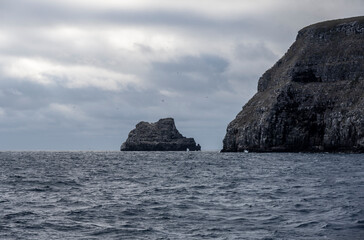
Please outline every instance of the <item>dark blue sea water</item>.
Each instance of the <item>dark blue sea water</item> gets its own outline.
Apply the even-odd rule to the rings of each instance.
[[[364,239],[364,155],[324,154],[273,154],[197,152],[0,152],[0,239],[178,239],[359,239]]]

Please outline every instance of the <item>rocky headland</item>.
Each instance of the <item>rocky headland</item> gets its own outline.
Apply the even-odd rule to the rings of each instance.
[[[183,136],[179,132],[176,128],[175,123],[173,118],[164,118],[166,119],[161,119],[157,122],[153,123],[150,123],[142,121],[137,124],[135,129],[130,132],[127,139],[121,146],[120,150],[123,151],[188,151],[200,151],[201,149],[200,145],[196,143],[193,138],[187,138]]]
[[[227,132],[223,142],[223,152],[249,151],[266,152],[282,151],[299,152],[364,152],[364,16],[318,23],[304,28],[298,32],[296,40],[283,57],[259,79],[258,91],[231,123],[227,126]]]

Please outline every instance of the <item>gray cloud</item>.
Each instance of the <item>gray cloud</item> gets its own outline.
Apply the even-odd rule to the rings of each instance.
[[[35,2],[23,0],[15,1],[2,1],[0,10],[2,25],[17,25],[21,23],[27,25],[51,25],[60,23],[75,24],[95,24],[112,23],[117,24],[149,26],[152,25],[176,26],[206,27],[214,25],[216,26],[223,25],[225,21],[218,21],[214,19],[197,12],[172,10],[166,10],[156,9],[152,10],[144,9],[123,9],[111,10],[97,9],[84,11],[86,10],[82,8],[75,8],[70,6],[49,2]]]
[[[208,55],[202,55],[200,56],[184,56],[176,60],[172,60],[167,62],[156,62],[152,63],[153,75],[153,82],[158,82],[159,88],[175,91],[185,94],[187,93],[196,92],[199,94],[208,94],[209,92],[218,90],[227,85],[224,74],[229,65],[228,61],[218,56]]]
[[[278,56],[274,53],[262,42],[257,42],[259,43],[250,44],[246,44],[242,43],[236,46],[235,53],[238,58],[243,59],[248,59],[252,61],[262,59],[266,61],[268,60],[269,61],[277,59],[280,56]]]
[[[157,62],[153,63],[154,67],[159,70],[159,69],[163,69],[163,71],[174,72],[201,72],[211,73],[215,74],[224,72],[228,66],[228,61],[220,57],[206,54],[207,55],[195,56],[184,56],[180,58],[176,61],[161,62]]]

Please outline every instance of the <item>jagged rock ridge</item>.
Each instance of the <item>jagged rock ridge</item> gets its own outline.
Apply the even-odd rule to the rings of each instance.
[[[259,79],[258,91],[231,123],[227,126],[227,132],[223,142],[223,151],[293,151],[364,152],[364,17],[350,18],[324,22],[309,26],[299,31],[296,40],[283,57]]]
[[[187,138],[183,136],[179,132],[176,128],[173,118],[167,118],[161,119],[155,123],[150,123],[142,121],[137,124],[135,129],[130,132],[127,139],[121,146],[120,150],[123,151],[184,151],[188,150],[193,151],[198,151],[202,149],[199,144],[196,145],[194,138]]]

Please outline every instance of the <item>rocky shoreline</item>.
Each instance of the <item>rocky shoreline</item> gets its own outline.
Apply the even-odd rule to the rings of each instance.
[[[240,152],[244,151],[261,152],[333,152],[364,153],[364,16],[323,22],[308,26],[299,31],[296,40],[281,59],[270,69],[263,74],[258,83],[258,91],[243,108],[233,121],[228,125],[221,152]],[[192,138],[187,138],[181,135],[176,128],[173,118],[164,118],[155,123],[140,122],[129,134],[128,138],[121,146],[120,151],[199,151],[202,147]]]
[[[224,139],[222,152],[252,151],[259,152],[364,152],[364,26],[364,17],[351,18],[324,22],[306,27],[299,31],[296,40],[283,57],[270,69],[263,74],[258,83],[258,93],[244,106],[242,110],[228,126],[226,135]]]
[[[150,123],[142,121],[137,124],[135,129],[130,132],[127,139],[121,146],[120,150],[123,151],[201,151],[201,146],[195,142],[194,138],[187,138],[180,134],[175,125],[174,118],[166,118],[162,119],[155,123]]]

